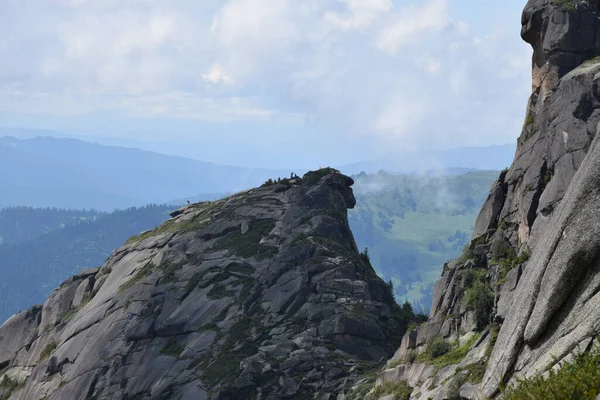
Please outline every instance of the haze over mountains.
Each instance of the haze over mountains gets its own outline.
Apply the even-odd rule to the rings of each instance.
[[[450,170],[455,170],[457,174],[464,173],[470,170],[501,170],[508,167],[513,159],[516,148],[516,144],[507,144],[482,147],[464,147],[443,151],[422,152],[418,151],[411,152],[407,151],[394,157],[390,156],[380,159],[347,164],[340,167],[343,172],[353,174],[362,172],[372,173],[384,170],[388,172],[409,173],[429,173],[442,170],[446,173]]]
[[[0,188],[0,207],[15,206],[86,208],[105,210],[156,203],[161,203],[188,196],[202,194],[207,198],[214,198],[216,193],[232,192],[253,186],[273,176],[289,175],[289,171],[265,170],[225,166],[129,148],[104,146],[72,139],[59,139],[44,137],[22,140],[11,137],[2,137],[0,141]]]
[[[12,206],[52,207],[82,209],[94,209],[107,211],[152,203],[180,204],[188,198],[195,200],[210,200],[251,187],[259,185],[269,178],[289,176],[291,171],[302,175],[307,169],[298,168],[280,169],[263,169],[222,165],[131,148],[108,146],[72,139],[60,139],[49,137],[40,137],[25,139],[6,136],[0,139],[0,208]],[[512,145],[477,148],[464,148],[433,154],[416,154],[411,158],[404,156],[377,161],[359,162],[338,167],[345,173],[350,174],[383,170],[395,172],[408,172],[445,169],[461,167],[460,173],[475,169],[501,169],[509,165],[514,149]],[[422,168],[426,159],[428,167]]]

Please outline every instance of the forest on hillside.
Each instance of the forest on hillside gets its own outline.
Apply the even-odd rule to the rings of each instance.
[[[4,320],[14,313],[41,302],[67,278],[83,269],[100,266],[113,250],[121,246],[127,238],[158,225],[168,218],[168,212],[174,208],[163,205],[150,205],[143,207],[126,209],[108,213],[102,213],[92,210],[40,209],[21,207],[0,210],[0,234],[2,241],[0,248],[0,291],[2,295],[0,302],[0,321]]]
[[[395,295],[398,302],[410,301],[417,311],[427,312],[431,304],[434,283],[439,277],[444,263],[458,256],[470,239],[478,212],[489,192],[490,187],[498,175],[498,171],[476,171],[456,176],[400,175],[382,172],[370,175],[364,173],[353,176],[355,183],[353,187],[357,203],[356,207],[349,211],[349,222],[358,245],[362,249],[367,248],[373,265],[382,278],[393,283]]]

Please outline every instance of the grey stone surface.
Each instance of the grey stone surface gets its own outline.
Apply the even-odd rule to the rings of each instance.
[[[513,163],[494,184],[477,220],[468,259],[447,264],[435,287],[430,320],[405,338],[393,359],[399,362],[410,350],[423,351],[426,338],[436,335],[450,337],[476,328],[462,302],[470,269],[485,270],[485,281],[494,295],[494,308],[489,318],[502,325],[481,387],[465,385],[461,388],[462,397],[496,396],[500,383],[507,383],[557,367],[557,360],[569,360],[574,352],[588,347],[593,333],[600,328],[600,234],[600,148],[597,130],[600,119],[600,63],[596,58],[600,53],[600,7],[598,2],[587,1],[559,2],[548,0],[529,0],[523,13],[521,35],[533,48],[533,92],[527,105],[526,116]],[[436,387],[441,371],[414,391],[420,396],[438,398],[444,392],[439,387],[432,391],[424,385]],[[494,243],[504,242],[514,252],[513,256],[494,254]],[[531,250],[529,262],[523,256]],[[516,254],[522,256],[516,264]],[[475,344],[470,354],[480,345]]]
[[[498,379],[506,380],[508,371],[516,369],[512,374],[527,375],[551,367],[555,362],[551,355],[561,359],[569,354],[578,343],[592,336],[600,327],[600,298],[597,293],[600,288],[600,235],[600,175],[600,135],[597,135],[586,158],[576,174],[553,220],[554,229],[548,229],[541,235],[532,255],[532,261],[525,270],[524,275],[517,288],[514,301],[520,307],[513,307],[504,322],[491,358],[484,382],[485,393],[492,396],[498,388]],[[527,358],[519,357],[525,345]]]
[[[263,399],[291,399],[309,393],[335,399],[359,379],[356,359],[370,365],[391,356],[400,343],[400,334],[405,326],[388,287],[361,258],[347,222],[346,209],[355,205],[350,178],[330,172],[311,184],[298,183],[277,188],[267,186],[239,193],[221,201],[191,204],[173,213],[173,218],[138,242],[131,242],[113,252],[103,267],[78,274],[55,290],[44,305],[13,317],[0,328],[0,363],[23,376],[24,388],[11,394],[11,400],[40,399],[115,398],[249,399],[260,393]]]
[[[30,344],[35,338],[41,318],[42,307],[38,306],[29,309],[13,316],[6,321],[0,328],[0,368],[7,366],[9,362],[15,358],[21,348],[25,344]]]

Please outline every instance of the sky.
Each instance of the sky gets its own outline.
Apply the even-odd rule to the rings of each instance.
[[[311,167],[338,164],[436,149],[514,143],[519,135],[531,86],[531,49],[520,38],[520,13],[526,1],[481,2],[461,0],[0,0],[0,127],[50,130],[56,135],[145,148],[219,163],[260,167]]]

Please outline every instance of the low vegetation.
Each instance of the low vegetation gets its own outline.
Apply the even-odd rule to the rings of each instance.
[[[539,375],[529,379],[520,380],[514,388],[506,390],[503,396],[503,400],[520,400],[524,399],[533,400],[545,400],[549,399],[560,400],[569,400],[573,399],[582,400],[595,400],[600,393],[600,349],[596,347],[593,351],[577,355],[572,363],[566,363],[557,371],[551,370],[547,376]]]
[[[462,300],[467,310],[473,311],[477,330],[482,331],[489,323],[490,317],[493,307],[493,293],[487,282],[486,277],[487,270],[483,269],[467,270],[464,277],[465,285],[465,289],[464,296]]]
[[[121,293],[128,289],[138,282],[142,279],[151,274],[155,267],[151,262],[149,262],[136,272],[134,276],[119,287],[118,293]]]
[[[490,317],[493,307],[493,293],[486,282],[481,280],[476,280],[471,287],[466,290],[463,300],[468,310],[473,312],[476,324],[476,329],[479,331],[483,330],[489,323]]]
[[[586,61],[586,63],[600,63],[600,56],[595,56],[597,57],[594,57]]]
[[[492,323],[489,328],[490,330],[490,340],[486,349],[485,355],[488,360],[490,357],[498,337],[500,328],[500,325],[496,323]]]
[[[415,359],[416,362],[421,362],[433,365],[439,369],[449,365],[460,363],[465,357],[475,342],[479,339],[480,335],[476,334],[470,340],[460,346],[452,344],[440,337],[429,338],[425,352],[418,355]]]
[[[456,372],[461,374],[464,378],[464,381],[473,384],[478,384],[482,381],[487,367],[487,363],[475,363],[466,366],[457,368]]]
[[[523,128],[523,132],[521,136],[518,140],[518,143],[521,145],[528,141],[535,133],[539,130],[535,123],[534,113],[530,110],[529,110],[525,118]]]
[[[368,400],[376,400],[383,396],[389,395],[393,395],[393,400],[409,400],[411,395],[412,391],[411,387],[404,381],[400,381],[395,383],[385,383],[382,385],[377,387],[369,394],[363,399]]]
[[[472,234],[474,224],[483,202],[488,197],[490,186],[498,177],[499,171],[486,171],[447,176],[429,176],[424,180],[422,176],[387,174],[383,172],[375,174],[359,174],[351,176],[355,182],[353,189],[357,202],[356,206],[348,212],[348,219],[357,244],[360,249],[368,248],[373,267],[385,281],[392,279],[397,302],[410,301],[416,310],[427,313],[432,302],[434,284],[439,278],[442,267],[447,260],[457,258]]]
[[[516,267],[530,259],[531,251],[527,248],[525,249],[518,255],[513,247],[503,239],[497,239],[492,243],[491,250],[491,262],[501,266],[498,276],[498,284],[503,284],[509,272]]]
[[[339,170],[332,168],[328,167],[324,168],[314,171],[310,171],[305,174],[302,178],[302,183],[305,185],[312,185],[318,182],[322,178],[330,174],[339,174],[340,172]]]
[[[12,379],[5,375],[0,382],[0,400],[7,400],[11,397],[12,393],[21,389],[25,386],[25,382],[20,382],[15,379]]]
[[[464,245],[462,252],[458,258],[457,259],[458,264],[462,264],[466,262],[471,259],[474,259],[475,257],[474,251],[471,248],[469,243],[468,243]]]
[[[234,295],[235,292],[226,289],[225,285],[221,283],[216,283],[210,290],[206,296],[210,299],[218,299],[226,297],[230,297]]]
[[[84,298],[79,306],[75,307],[72,306],[67,312],[61,320],[66,321],[73,317],[77,312],[83,308],[91,301],[93,297],[91,293],[88,293]]]
[[[224,250],[228,250],[238,256],[246,258],[254,258],[260,261],[274,256],[277,252],[277,247],[260,243],[263,238],[267,237],[275,225],[273,221],[269,219],[252,221],[249,230],[243,235],[240,230],[235,230],[224,237],[218,240],[212,248],[213,251]]]
[[[170,356],[176,358],[178,358],[185,348],[180,342],[175,339],[169,339],[168,341],[163,347],[160,352],[161,354]]]
[[[212,212],[221,208],[225,202],[225,200],[218,200],[220,201],[202,203],[197,207],[204,207],[201,213],[186,221],[178,221],[174,219],[168,220],[154,229],[143,232],[140,234],[129,238],[125,243],[128,244],[134,244],[146,239],[162,234],[176,232],[182,232],[197,230],[209,222]]]
[[[426,345],[426,349],[424,353],[423,352],[424,356],[430,360],[436,359],[448,353],[452,349],[452,345],[441,337],[433,337],[428,340]]]
[[[448,391],[446,396],[446,400],[462,400],[460,393],[460,389],[462,385],[466,382],[465,376],[462,374],[456,374],[452,379],[448,388]]]
[[[53,341],[52,341],[48,343],[43,350],[40,355],[40,362],[48,358],[51,354],[57,347],[57,344]]]
[[[567,10],[572,11],[576,10],[578,1],[576,0],[555,0],[555,4]]]

